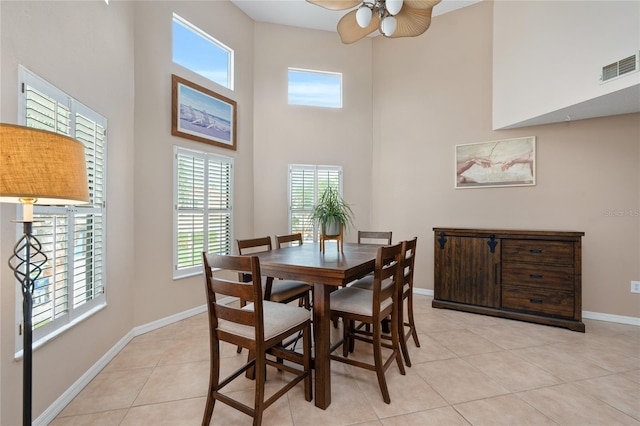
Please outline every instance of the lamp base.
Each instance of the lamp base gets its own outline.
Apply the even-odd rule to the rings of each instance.
[[[23,426],[31,425],[32,415],[32,315],[34,283],[42,272],[42,268],[47,261],[47,257],[42,250],[41,244],[36,237],[32,235],[32,221],[23,221],[24,235],[14,246],[13,254],[9,260],[9,266],[13,271],[16,278],[21,284],[23,299],[23,412]]]

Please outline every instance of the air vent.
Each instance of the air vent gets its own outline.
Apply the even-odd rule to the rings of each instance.
[[[605,82],[619,76],[639,70],[638,69],[638,59],[637,55],[633,55],[603,67],[602,70],[602,81]]]

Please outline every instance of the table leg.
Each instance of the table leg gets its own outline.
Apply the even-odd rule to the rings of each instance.
[[[330,306],[330,300],[331,286],[323,285],[313,285],[313,307],[315,336],[315,374],[316,378],[314,399],[317,407],[325,409],[331,404],[331,378],[330,355],[330,335],[331,331]]]

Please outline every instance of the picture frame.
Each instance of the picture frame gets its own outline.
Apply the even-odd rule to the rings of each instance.
[[[189,81],[176,75],[172,75],[172,135],[205,143],[232,150],[237,150],[237,105],[235,101],[206,88]]]
[[[455,189],[470,188],[502,187],[517,186],[532,186],[536,184],[536,167],[535,163],[536,145],[536,136],[525,137],[484,142],[456,145],[455,150],[455,165],[456,169],[455,184]]]

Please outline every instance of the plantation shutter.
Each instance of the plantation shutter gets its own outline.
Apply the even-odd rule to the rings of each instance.
[[[202,253],[204,249],[204,218],[205,180],[204,157],[191,156],[178,153],[178,182],[177,223],[177,242],[178,246],[177,261],[178,269],[194,267],[200,264]]]
[[[76,139],[84,144],[90,199],[90,204],[70,207],[34,205],[34,215],[33,232],[40,241],[48,260],[34,286],[33,324],[35,341],[40,339],[84,315],[90,310],[105,302],[105,282],[104,278],[106,221],[106,148],[107,120],[97,113],[24,68],[20,67],[21,92],[20,109],[25,112],[20,118],[20,124],[67,135]]]
[[[232,159],[202,152],[188,150],[175,147],[175,195],[174,278],[201,272],[202,256],[203,251],[220,254],[230,254],[232,237]]]
[[[232,214],[231,207],[231,164],[222,158],[209,158],[208,167],[208,232],[207,245],[209,253],[231,254],[231,218]]]
[[[332,186],[342,194],[342,168],[337,166],[300,165],[289,165],[289,228],[291,233],[302,233],[304,241],[316,241],[318,238],[318,231],[317,227],[310,218],[311,214],[319,196],[323,193],[327,186]]]

